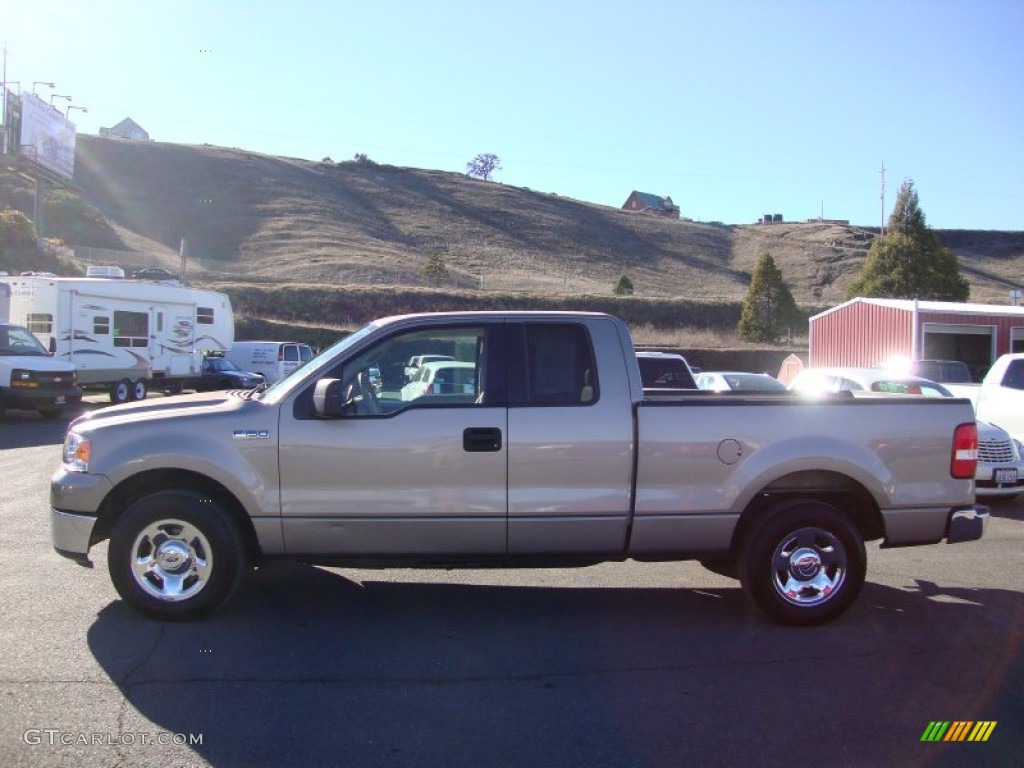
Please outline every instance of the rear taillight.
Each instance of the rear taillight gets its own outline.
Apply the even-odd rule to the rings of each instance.
[[[953,440],[950,472],[952,477],[960,479],[971,479],[975,478],[978,456],[978,437],[977,424],[972,422],[959,425],[955,430]]]

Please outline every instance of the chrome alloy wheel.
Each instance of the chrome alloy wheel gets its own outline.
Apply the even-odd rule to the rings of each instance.
[[[155,522],[143,529],[136,538],[132,547],[131,568],[133,577],[138,585],[148,594],[162,601],[175,602],[193,597],[207,585],[213,566],[212,548],[205,535],[196,527],[180,520],[167,519]]]
[[[797,530],[783,539],[775,549],[772,556],[772,579],[775,590],[785,601],[800,607],[814,606],[825,602],[842,586],[848,569],[846,552],[841,542],[830,532],[821,528],[808,527]]]

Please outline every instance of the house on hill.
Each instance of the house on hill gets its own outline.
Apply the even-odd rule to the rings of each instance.
[[[650,213],[673,218],[680,218],[680,209],[672,201],[670,197],[663,197],[653,194],[641,192],[634,190],[622,206],[622,210],[634,212]]]
[[[130,118],[126,118],[110,128],[100,127],[99,135],[103,137],[115,137],[141,141],[150,141],[149,133]]]

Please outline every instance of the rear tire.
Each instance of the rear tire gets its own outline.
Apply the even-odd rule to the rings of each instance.
[[[864,582],[866,573],[866,554],[862,536],[851,520],[833,506],[814,500],[800,500],[783,502],[764,512],[745,538],[739,561],[739,575],[745,592],[760,609],[777,622],[792,625],[814,625],[826,623],[839,617],[853,604]]]
[[[216,500],[191,490],[175,489],[157,492],[136,501],[119,516],[112,530],[108,554],[108,567],[113,584],[122,599],[142,614],[160,620],[188,620],[208,614],[226,602],[238,587],[245,569],[245,555],[237,528],[230,516]]]
[[[137,379],[131,385],[131,391],[130,396],[132,401],[141,401],[146,399],[148,392],[148,386],[145,379]]]

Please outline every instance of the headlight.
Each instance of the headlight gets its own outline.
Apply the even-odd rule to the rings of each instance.
[[[38,388],[39,384],[32,371],[16,369],[11,372],[11,388]]]
[[[63,465],[68,471],[81,472],[88,472],[91,453],[91,440],[69,430],[65,438],[63,449]]]

